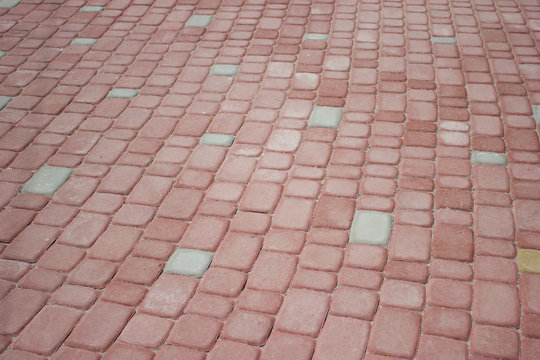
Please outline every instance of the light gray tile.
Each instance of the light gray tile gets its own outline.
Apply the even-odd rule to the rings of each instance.
[[[104,10],[104,7],[96,6],[83,6],[80,10],[80,12],[100,12]]]
[[[532,105],[533,115],[536,125],[540,125],[540,105]]]
[[[35,172],[31,179],[27,181],[23,187],[22,192],[47,195],[52,196],[72,174],[73,170],[74,169],[62,167],[48,166],[45,165]]]
[[[107,96],[107,97],[112,98],[126,98],[130,99],[135,97],[138,93],[138,90],[134,89],[122,88],[117,88],[110,90],[110,91]]]
[[[311,114],[308,122],[308,126],[313,127],[322,127],[338,129],[340,124],[343,114],[343,107],[314,106],[313,110]]]
[[[226,64],[216,64],[211,67],[210,75],[227,76],[233,76],[237,74],[239,67],[238,65]]]
[[[199,250],[189,249],[176,249],[169,259],[165,267],[164,272],[174,274],[189,276],[198,278],[202,277],[208,268],[213,258],[213,253]]]
[[[501,153],[489,152],[477,151],[473,151],[471,157],[471,162],[474,164],[479,164],[500,165],[504,166],[507,165],[507,159],[505,154]]]
[[[97,41],[97,39],[87,38],[76,38],[72,40],[71,45],[79,45],[90,46],[94,45]]]
[[[226,147],[230,147],[234,141],[235,137],[235,136],[231,135],[219,134],[204,134],[201,138],[199,143],[201,144],[208,145],[212,145]]]
[[[4,108],[12,99],[11,97],[5,96],[0,96],[0,110]]]
[[[187,27],[207,27],[210,23],[212,20],[212,16],[210,15],[192,15],[188,20],[185,25]]]
[[[305,40],[318,40],[327,41],[328,39],[328,34],[307,33],[306,33],[303,38]]]
[[[18,5],[21,1],[22,0],[0,0],[0,8],[5,8],[10,9]]]
[[[391,214],[381,212],[357,210],[355,214],[349,235],[349,243],[360,243],[385,246],[387,245],[392,231],[393,218]]]
[[[7,52],[3,51],[0,51],[0,58],[1,58],[7,55]]]
[[[449,37],[431,37],[431,41],[432,43],[449,44],[456,44],[457,42],[455,38]]]

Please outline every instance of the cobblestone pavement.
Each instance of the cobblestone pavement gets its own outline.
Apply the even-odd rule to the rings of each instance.
[[[0,359],[316,360],[467,359],[540,359],[540,73],[540,3],[536,0],[87,0],[0,0]]]

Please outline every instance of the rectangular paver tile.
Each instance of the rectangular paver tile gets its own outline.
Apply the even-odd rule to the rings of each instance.
[[[357,210],[353,220],[350,232],[349,242],[354,243],[361,243],[385,246],[388,243],[392,229],[392,215],[387,213],[372,211],[363,211]]]
[[[104,7],[96,6],[84,6],[79,10],[82,12],[100,12],[104,10]]]
[[[187,27],[207,27],[210,23],[211,22],[213,17],[210,15],[192,15],[188,20],[185,25]]]
[[[164,270],[166,273],[182,275],[200,278],[202,277],[208,268],[213,258],[213,253],[205,251],[189,249],[177,249],[170,257],[166,265]]]
[[[308,126],[313,127],[322,127],[338,129],[341,122],[343,114],[343,108],[339,107],[319,106],[315,106],[312,112],[308,121]]]
[[[218,134],[204,134],[201,138],[199,143],[205,145],[211,145],[225,147],[230,147],[234,141],[235,137],[234,135]]]
[[[114,88],[108,93],[107,97],[112,98],[122,98],[131,99],[138,95],[138,90],[134,89],[124,88]]]
[[[97,41],[97,39],[89,38],[76,38],[72,40],[71,45],[75,45],[90,46],[94,45]]]
[[[0,96],[0,110],[2,110],[12,99],[11,97],[5,96]]]
[[[473,151],[471,155],[471,163],[476,164],[481,164],[496,165],[507,166],[507,159],[504,153],[487,152],[481,151]]]
[[[238,65],[226,64],[216,64],[211,67],[210,73],[211,75],[226,76],[233,76],[237,74],[239,67]]]

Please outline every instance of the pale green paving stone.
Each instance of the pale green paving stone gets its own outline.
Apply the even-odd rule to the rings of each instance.
[[[0,51],[0,58],[1,58],[7,55],[7,52],[3,51]]]
[[[355,214],[349,235],[349,242],[386,246],[388,243],[392,229],[393,218],[391,214],[374,211],[363,211],[357,210]]]
[[[176,249],[169,259],[165,267],[164,272],[166,273],[182,275],[200,278],[202,277],[208,268],[213,258],[213,253],[199,250],[189,249]]]
[[[306,33],[303,38],[305,40],[318,40],[327,41],[328,39],[328,35],[326,34],[308,33]]]
[[[211,67],[210,73],[211,75],[224,76],[233,76],[237,74],[239,68],[240,67],[236,65],[224,64],[216,64]]]
[[[502,153],[488,152],[477,151],[473,151],[471,157],[471,162],[474,164],[502,165],[503,166],[507,165],[507,160],[506,155]]]
[[[343,113],[343,108],[341,107],[315,106],[312,112],[308,121],[308,127],[319,127],[332,128],[337,129],[339,126],[342,119]]]
[[[449,37],[432,37],[431,40],[432,43],[449,44],[456,44],[457,42],[455,38]]]
[[[230,147],[234,141],[235,137],[235,136],[231,135],[219,134],[204,134],[201,138],[199,143],[205,145],[212,145],[226,147]]]
[[[540,105],[532,105],[533,112],[533,116],[535,120],[536,124],[536,125],[540,125]]]
[[[0,110],[1,110],[13,99],[10,97],[4,96],[0,96]]]
[[[29,181],[27,181],[23,187],[22,192],[47,195],[52,196],[72,174],[73,170],[74,169],[62,167],[48,166],[44,165],[35,173]]]
[[[97,41],[97,39],[87,38],[76,38],[72,40],[71,45],[79,45],[90,46],[94,45]]]
[[[0,0],[0,8],[5,8],[10,9],[18,5],[21,1],[22,0]]]
[[[210,23],[211,22],[213,17],[210,15],[192,15],[188,20],[185,25],[187,27],[207,27]]]
[[[134,89],[122,88],[117,88],[110,90],[110,91],[107,96],[107,97],[112,98],[126,98],[130,99],[135,97],[138,93],[138,90]]]
[[[104,7],[96,6],[83,6],[80,10],[80,12],[100,12],[104,10]]]

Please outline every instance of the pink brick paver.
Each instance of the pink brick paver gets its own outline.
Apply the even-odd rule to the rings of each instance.
[[[0,359],[103,360],[132,359],[247,360],[540,359],[540,3],[536,0],[188,0],[86,1],[0,0]],[[38,190],[58,182],[57,171],[72,174],[51,194]]]

